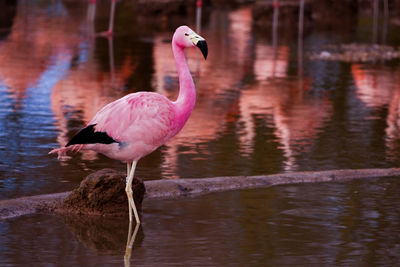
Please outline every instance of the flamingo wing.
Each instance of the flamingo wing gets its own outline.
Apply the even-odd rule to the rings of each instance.
[[[102,143],[115,141],[121,143],[126,144],[143,143],[157,147],[164,143],[168,138],[174,118],[174,111],[172,103],[164,96],[154,93],[145,92],[147,93],[137,93],[128,95],[107,105],[101,110],[96,115],[90,122],[87,127],[93,126],[95,138]]]

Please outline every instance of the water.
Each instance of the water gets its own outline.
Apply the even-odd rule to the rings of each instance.
[[[376,39],[370,15],[361,11],[352,27],[340,27],[346,20],[334,22],[341,29],[334,32],[321,26],[306,27],[300,48],[295,30],[284,23],[278,29],[276,41],[272,39],[271,27],[252,27],[251,9],[245,7],[234,10],[216,8],[205,12],[201,35],[208,39],[209,57],[205,62],[197,50],[188,51],[189,64],[196,82],[198,99],[190,120],[180,134],[138,164],[137,175],[145,179],[164,179],[234,175],[254,175],[293,171],[350,168],[399,167],[399,60],[379,61],[372,63],[345,63],[334,61],[309,60],[307,54],[325,49],[324,45],[357,42],[369,43]],[[131,92],[142,91],[156,91],[174,99],[177,94],[178,82],[170,46],[172,31],[180,24],[194,25],[191,16],[155,21],[129,11],[136,8],[128,1],[118,2],[114,39],[92,38],[92,33],[107,30],[109,1],[99,1],[95,23],[87,22],[87,1],[18,1],[15,6],[7,6],[7,19],[1,21],[0,42],[0,199],[71,190],[89,173],[106,167],[125,170],[124,164],[93,153],[83,153],[61,163],[47,153],[53,148],[64,144],[105,104]],[[143,265],[165,264],[202,265],[287,265],[291,264],[358,265],[395,265],[399,260],[399,203],[396,193],[400,188],[398,180],[394,178],[334,184],[283,186],[261,190],[222,193],[186,200],[144,202],[143,227],[139,232],[132,255],[132,264]],[[125,218],[102,219],[62,218],[45,215],[31,215],[0,222],[0,265],[122,265],[128,225]],[[389,25],[385,42],[394,46],[400,45],[395,26]]]
[[[194,266],[260,266],[315,265],[322,266],[397,266],[399,259],[400,247],[399,243],[400,233],[400,201],[398,197],[399,181],[397,177],[364,181],[355,181],[344,184],[327,184],[283,186],[259,190],[218,193],[181,201],[173,200],[144,202],[142,219],[143,223],[135,241],[131,258],[132,265],[141,266],[162,266],[171,265]],[[35,214],[0,222],[0,242],[7,245],[1,247],[0,260],[3,266],[11,265],[30,266],[54,265],[61,266],[122,266],[126,240],[127,218],[76,218],[69,216],[65,218]]]

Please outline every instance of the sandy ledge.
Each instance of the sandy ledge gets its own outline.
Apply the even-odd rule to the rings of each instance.
[[[311,172],[297,172],[259,176],[245,176],[223,177],[168,180],[153,180],[144,182],[146,192],[144,196],[145,199],[174,199],[201,195],[213,192],[217,192],[242,189],[263,188],[277,185],[324,182],[342,182],[354,179],[400,176],[400,168],[389,168],[385,169],[357,169],[335,170]],[[71,192],[32,196],[0,201],[0,220],[39,212],[52,213],[70,196]],[[59,208],[56,212],[60,212]]]

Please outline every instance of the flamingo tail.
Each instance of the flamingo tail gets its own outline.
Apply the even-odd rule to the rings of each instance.
[[[76,153],[80,151],[83,147],[85,145],[81,144],[77,144],[75,145],[71,145],[67,147],[64,147],[51,150],[48,154],[55,154],[57,153],[59,161],[61,158],[66,155],[66,153],[70,151],[74,153]]]

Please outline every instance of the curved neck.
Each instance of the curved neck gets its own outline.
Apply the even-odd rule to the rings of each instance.
[[[194,107],[196,99],[196,93],[195,86],[186,61],[184,53],[183,48],[179,46],[174,42],[172,42],[172,48],[177,69],[179,80],[179,94],[177,100],[174,102],[175,106],[176,121],[175,128],[175,134],[181,129],[189,117]]]

